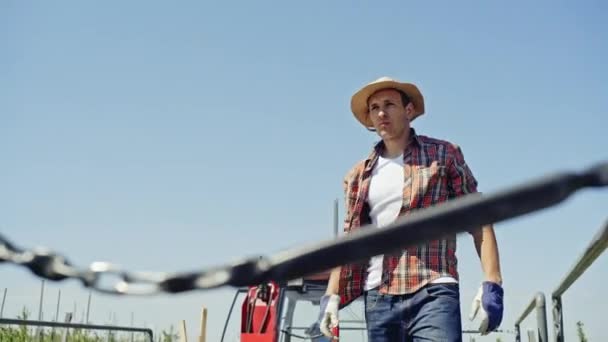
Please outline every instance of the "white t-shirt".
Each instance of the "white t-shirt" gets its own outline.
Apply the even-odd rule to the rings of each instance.
[[[395,158],[385,158],[380,156],[372,172],[367,200],[370,210],[371,223],[378,228],[384,227],[393,223],[398,216],[403,204],[403,187],[405,183],[403,156],[401,155]],[[383,255],[379,255],[371,258],[369,262],[367,280],[363,290],[369,290],[379,286],[381,282],[383,261]],[[457,282],[454,278],[448,277],[443,277],[432,282]]]

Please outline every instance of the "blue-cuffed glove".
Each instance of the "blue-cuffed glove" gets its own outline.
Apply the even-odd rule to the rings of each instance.
[[[469,318],[472,321],[480,310],[481,323],[480,324],[479,331],[482,335],[486,335],[498,328],[501,323],[503,316],[503,298],[504,292],[502,286],[496,283],[488,281],[484,281],[479,289],[477,294],[473,301],[470,313]]]
[[[304,331],[304,332],[311,341],[312,342],[332,342],[331,338],[324,336],[320,331],[319,321],[315,321],[311,326]]]

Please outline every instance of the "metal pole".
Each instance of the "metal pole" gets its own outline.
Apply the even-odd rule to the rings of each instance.
[[[536,309],[537,327],[539,342],[548,342],[547,323],[546,312],[545,297],[542,292],[537,292],[537,293],[532,300],[528,305],[520,317],[516,320],[515,325],[516,337],[516,341],[521,341],[520,324],[534,309]]]
[[[536,306],[537,326],[538,336],[539,342],[548,342],[548,332],[546,312],[546,307],[545,298],[544,294],[539,292],[536,297]]]
[[[96,325],[71,323],[67,323],[72,320],[71,313],[66,313],[66,323],[52,322],[48,321],[36,321],[16,319],[4,319],[0,320],[0,324],[4,324],[24,326],[53,327],[63,328],[82,329],[105,330],[120,331],[132,331],[145,333],[152,342],[153,334],[152,329],[142,328],[136,328],[124,326]]]
[[[42,280],[41,283],[40,299],[39,306],[39,311],[38,320],[41,321],[42,321],[43,315],[42,311],[43,305],[44,290],[45,280]]]
[[[131,312],[131,327],[135,326],[134,325],[134,314],[135,313]],[[130,342],[133,342],[133,337],[134,339],[133,333],[132,331],[130,337]]]
[[[3,316],[3,313],[5,302],[7,292],[7,288],[5,288],[4,291],[2,303],[0,309],[0,318],[4,317]]]
[[[60,306],[61,294],[61,290],[58,290],[58,296],[56,310],[55,321],[58,321],[59,310]]]
[[[61,290],[58,290],[58,296],[56,309],[56,313],[54,321],[57,322],[58,322],[59,308],[60,306]],[[51,330],[51,340],[55,339],[54,338],[54,327],[52,327]]]
[[[598,231],[584,252],[580,257],[561,282],[557,289],[552,293],[552,297],[561,297],[566,291],[588,268],[608,247],[608,220],[599,232]]]
[[[552,299],[553,308],[552,311],[553,316],[553,320],[554,340],[557,342],[564,342],[563,320],[562,305],[561,296],[553,296]]]
[[[40,300],[39,307],[39,311],[38,320],[41,321],[42,321],[43,317],[43,306],[44,290],[45,280],[42,280],[41,283]],[[39,338],[42,338],[42,327],[38,327],[37,330],[37,334]]]
[[[288,298],[287,300],[286,311],[284,321],[284,325],[287,331],[290,333],[292,332],[293,320],[296,305],[296,301]],[[292,342],[291,335],[289,334],[285,334],[284,338],[284,342]]]
[[[578,259],[574,265],[563,279],[557,288],[551,295],[552,301],[553,327],[556,342],[564,342],[563,319],[562,296],[570,287],[608,247],[608,220],[596,234],[582,255]]]
[[[334,222],[334,237],[338,237],[338,228],[339,224],[338,213],[338,199],[335,199],[334,202],[334,216],[333,214]]]
[[[110,312],[108,317],[108,321],[109,321],[108,325],[112,325],[112,312]],[[113,331],[112,330],[108,330],[108,338],[107,336],[108,341],[110,340],[113,333]]]
[[[86,315],[86,319],[85,323],[89,324],[89,318],[90,308],[92,292],[93,291],[89,291],[88,299],[87,304]]]
[[[62,337],[62,342],[67,342],[69,335],[69,327],[66,327],[64,330],[63,339]],[[72,319],[73,315],[73,314],[68,312],[68,313],[65,314],[64,322],[66,323],[70,323]]]

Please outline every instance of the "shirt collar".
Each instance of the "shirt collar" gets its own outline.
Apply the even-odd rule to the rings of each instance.
[[[376,163],[379,157],[384,149],[385,143],[381,140],[375,144],[373,150],[365,161],[366,166],[365,171],[371,171],[373,167]],[[406,147],[403,154],[405,159],[406,154],[414,144],[420,147],[422,143],[414,128],[410,128],[409,142]]]

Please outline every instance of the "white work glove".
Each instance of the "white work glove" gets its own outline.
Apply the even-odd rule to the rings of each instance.
[[[498,328],[502,320],[503,314],[503,288],[499,284],[492,282],[484,281],[480,287],[473,301],[469,317],[471,321],[474,319],[478,312],[480,312],[481,323],[480,324],[479,331],[482,335],[486,335]]]
[[[332,332],[333,328],[337,327],[339,322],[338,315],[340,300],[340,296],[335,294],[329,295],[326,294],[321,298],[320,303],[320,330],[323,335],[329,338],[338,339],[338,337],[334,336]]]

